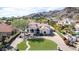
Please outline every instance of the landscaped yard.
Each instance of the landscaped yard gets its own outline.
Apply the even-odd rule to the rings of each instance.
[[[26,42],[27,41],[25,41],[21,42],[21,43],[17,45],[17,48],[21,51],[22,50],[26,50],[27,47]]]
[[[57,44],[50,40],[42,39],[44,38],[41,38],[37,39],[28,39],[29,41],[30,46],[31,46],[29,50],[56,50],[57,48]]]
[[[57,44],[50,40],[48,40],[41,38],[37,38],[39,39],[28,39],[30,45],[30,49],[28,50],[57,50]],[[17,45],[17,47],[20,51],[25,50],[26,50],[27,46],[25,41],[21,42],[21,43]]]

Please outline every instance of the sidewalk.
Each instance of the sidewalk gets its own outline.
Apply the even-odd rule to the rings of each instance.
[[[19,43],[23,41],[23,39],[18,37],[22,34],[20,34],[13,42],[11,45],[11,47],[12,45],[15,49]]]

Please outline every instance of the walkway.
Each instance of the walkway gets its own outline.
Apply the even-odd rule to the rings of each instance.
[[[26,50],[27,52],[30,48],[29,41],[26,41],[27,48]]]
[[[17,48],[17,45],[21,42],[22,42],[24,38],[19,38],[19,36],[23,36],[25,34],[21,33],[13,42],[11,45],[12,46],[15,48]],[[25,50],[29,50],[30,46],[29,43],[30,42],[26,40],[27,49]]]
[[[13,42],[11,45],[12,46],[15,48],[17,48],[17,46],[19,43],[23,41],[23,39],[18,37],[21,35],[22,35],[24,34],[20,34]]]

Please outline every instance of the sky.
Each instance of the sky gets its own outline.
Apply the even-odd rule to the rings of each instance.
[[[0,7],[41,7],[39,6],[44,7],[50,7],[48,6],[52,7],[56,7],[54,6],[61,7],[74,6],[72,7],[77,6],[79,7],[79,0],[0,0]]]
[[[15,16],[19,16],[28,15],[28,14],[40,12],[52,10],[56,10],[61,9],[65,7],[73,7],[78,6],[79,8],[79,0],[78,1],[74,0],[0,0],[0,17],[6,16],[5,17]]]
[[[79,0],[78,1],[72,0],[73,1],[69,0],[0,0],[0,17],[4,17],[2,16],[6,17],[15,16],[20,16],[27,15],[33,13],[41,12],[45,11],[54,10],[63,9],[63,7],[72,7],[79,6]]]
[[[22,7],[24,8],[20,7],[22,8],[16,7],[0,7],[0,17],[6,17],[17,16],[21,16],[28,15],[34,13],[43,12],[47,12],[51,10],[53,11],[54,10],[60,10],[64,8],[65,7],[24,7],[26,8]]]

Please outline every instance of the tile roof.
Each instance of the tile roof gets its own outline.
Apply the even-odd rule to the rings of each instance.
[[[48,24],[42,23],[38,23],[32,22],[34,23],[30,23],[29,26],[30,28],[34,28],[34,29],[38,28],[45,29],[50,29],[50,26]]]
[[[13,30],[12,26],[4,23],[1,23],[0,26],[0,32],[12,32]]]

